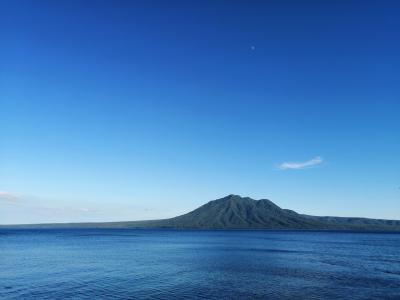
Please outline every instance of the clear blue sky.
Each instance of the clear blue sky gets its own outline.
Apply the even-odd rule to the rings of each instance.
[[[133,220],[169,217],[188,211],[210,200],[233,193],[256,198],[268,198],[283,207],[310,214],[371,217],[400,219],[400,3],[395,1],[42,1],[3,0],[0,5],[0,223]]]

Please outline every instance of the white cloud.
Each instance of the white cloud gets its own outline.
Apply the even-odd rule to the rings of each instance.
[[[301,162],[284,162],[278,166],[279,169],[284,170],[294,169],[294,170],[310,168],[320,164],[324,161],[323,160],[320,156],[317,156],[307,161]]]
[[[9,202],[16,202],[18,200],[19,196],[15,194],[8,192],[4,191],[0,191],[0,200],[6,201]]]
[[[91,210],[87,208],[79,208],[76,210],[83,212],[90,212]]]
[[[0,190],[0,203],[3,203],[16,205],[21,208],[28,208],[34,210],[47,211],[51,211],[55,213],[67,212],[74,213],[94,213],[99,211],[90,208],[84,207],[54,206],[54,199],[47,199],[39,197],[13,193]]]

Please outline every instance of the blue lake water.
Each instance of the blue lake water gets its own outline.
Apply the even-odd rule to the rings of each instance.
[[[75,229],[71,230],[0,230],[0,299],[7,299],[301,299],[400,299],[400,234],[371,233],[309,232],[277,231],[190,231],[111,229]]]

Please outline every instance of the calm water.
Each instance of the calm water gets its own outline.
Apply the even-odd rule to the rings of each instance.
[[[72,230],[0,230],[0,299],[232,299],[400,299],[400,234],[313,232],[237,231],[184,231],[162,230],[105,230],[78,229]]]

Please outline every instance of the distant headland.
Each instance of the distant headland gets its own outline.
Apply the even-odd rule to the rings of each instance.
[[[345,217],[315,216],[300,214],[292,210],[286,209],[282,209],[271,201],[266,199],[256,200],[250,198],[232,194],[225,197],[211,201],[192,211],[186,214],[167,219],[138,221],[108,222],[82,223],[62,223],[5,225],[0,227],[15,228],[160,228],[183,229],[255,229],[320,230],[357,230],[400,231],[400,220],[371,219],[367,218]]]

